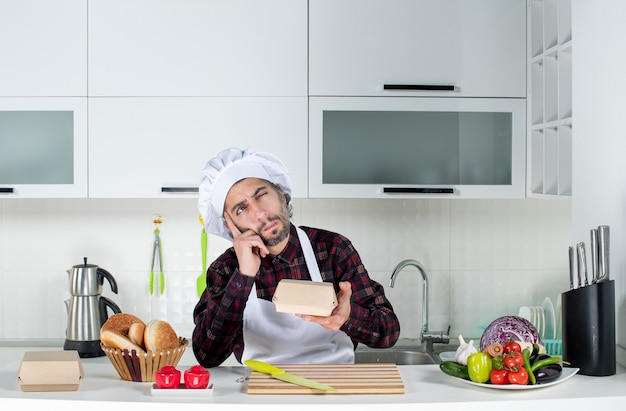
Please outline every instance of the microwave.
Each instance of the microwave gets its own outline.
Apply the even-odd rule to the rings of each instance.
[[[371,97],[309,97],[309,198],[525,198],[526,137],[526,100],[521,98]]]

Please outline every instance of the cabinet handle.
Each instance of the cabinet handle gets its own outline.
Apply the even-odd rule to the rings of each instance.
[[[199,189],[198,187],[162,187],[160,192],[167,193],[198,193]]]
[[[0,187],[0,193],[14,193],[14,189],[9,187]]]
[[[408,84],[384,84],[384,90],[405,90],[428,91],[455,91],[455,85],[430,85]]]
[[[408,187],[384,187],[383,192],[386,193],[414,194],[416,193],[427,194],[454,194],[454,188],[430,188]]]

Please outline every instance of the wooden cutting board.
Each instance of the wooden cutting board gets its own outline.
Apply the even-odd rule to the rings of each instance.
[[[404,384],[395,364],[378,364],[365,364],[343,365],[336,364],[328,365],[277,365],[289,373],[310,379],[332,386],[335,391],[322,391],[289,383],[273,378],[268,374],[252,371],[248,383],[247,394],[404,394]]]

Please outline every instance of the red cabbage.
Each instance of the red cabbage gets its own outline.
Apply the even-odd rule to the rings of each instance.
[[[524,318],[517,316],[503,316],[493,321],[485,330],[482,335],[480,342],[480,349],[481,351],[491,344],[496,342],[503,344],[511,340],[516,341],[529,342],[535,344],[543,345],[535,326],[529,321]]]

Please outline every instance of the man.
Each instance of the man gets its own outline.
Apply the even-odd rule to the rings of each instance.
[[[296,227],[291,222],[291,182],[284,164],[273,155],[252,149],[243,150],[232,148],[220,153],[202,169],[198,205],[207,232],[231,240],[234,244],[212,263],[207,271],[207,286],[194,310],[195,329],[192,338],[192,345],[197,361],[205,367],[218,366],[233,353],[240,362],[253,359],[274,363],[353,363],[356,343],[382,348],[393,346],[399,337],[400,329],[398,320],[382,286],[370,278],[351,242],[340,234],[308,227]],[[336,288],[338,304],[329,317],[321,317],[277,312],[271,300],[278,282],[285,278],[332,282]]]

